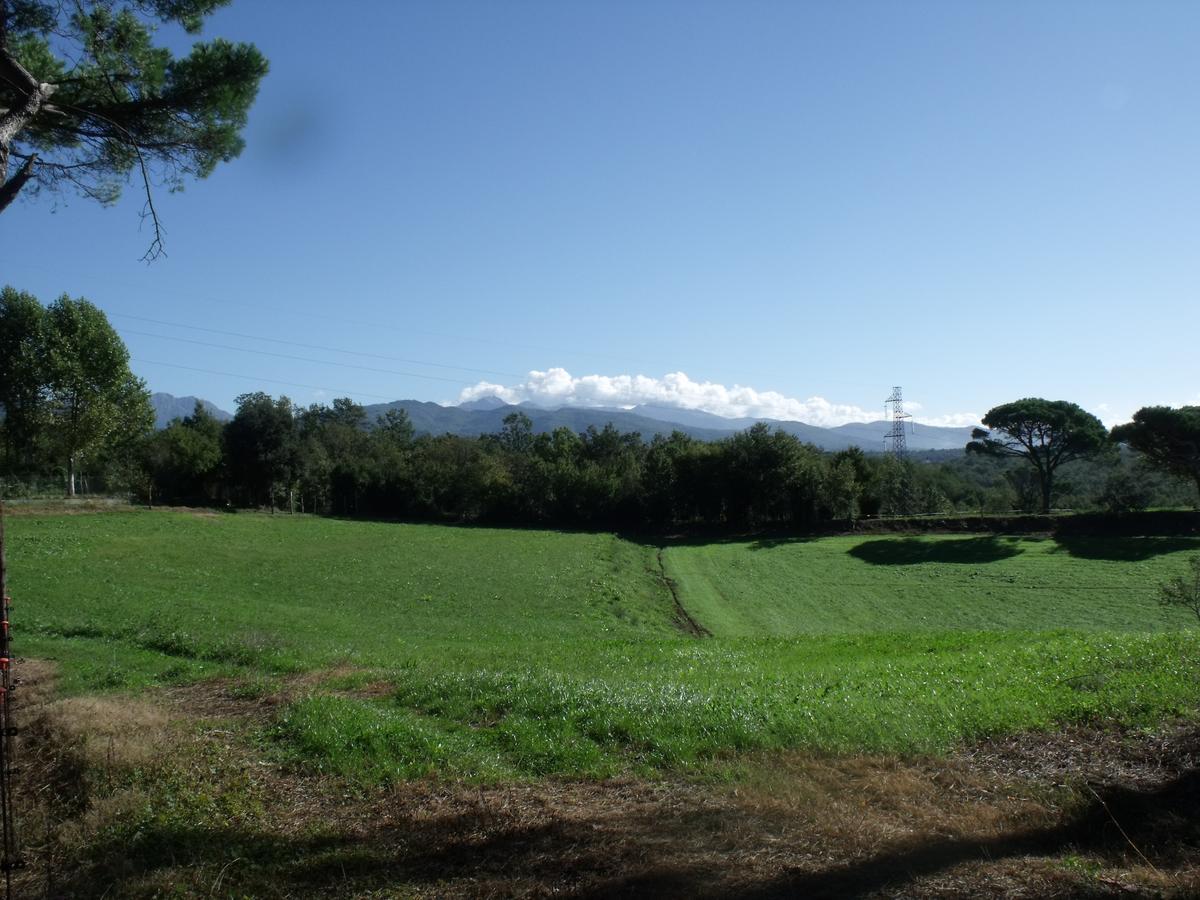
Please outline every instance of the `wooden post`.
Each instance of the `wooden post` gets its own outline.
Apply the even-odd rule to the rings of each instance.
[[[12,772],[13,728],[9,707],[11,701],[10,658],[8,632],[7,572],[4,541],[4,503],[0,496],[0,615],[4,619],[5,631],[0,637],[0,656],[4,657],[4,670],[0,673],[3,695],[0,699],[0,826],[3,830],[0,865],[3,869],[5,899],[9,900],[12,896],[12,871],[16,864],[15,818],[12,807],[13,798],[9,776]]]
[[[0,497],[0,604],[3,604],[3,598],[7,597],[7,575],[5,551],[4,538],[4,504],[3,497]]]

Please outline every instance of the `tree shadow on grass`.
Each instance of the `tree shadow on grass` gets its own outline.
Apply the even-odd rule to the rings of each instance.
[[[992,536],[942,540],[909,537],[887,538],[864,541],[849,550],[849,554],[857,559],[876,565],[912,565],[924,563],[981,564],[994,562],[1013,557],[1023,552],[1017,540]]]
[[[848,898],[900,892],[915,881],[964,864],[982,865],[1012,858],[1084,853],[1099,855],[1115,865],[1138,865],[1144,854],[1160,866],[1187,865],[1200,849],[1200,771],[1192,770],[1159,788],[1137,790],[1116,786],[1102,790],[1080,812],[1057,826],[1021,830],[986,838],[922,838],[897,843],[873,855],[815,871],[794,870],[772,880],[738,888],[737,896],[754,900],[771,900],[787,898]],[[660,873],[650,873],[608,882],[594,890],[576,894],[589,897],[623,896],[640,897],[662,896]],[[724,892],[696,878],[690,893],[669,891],[667,895],[701,897],[721,896]],[[1098,885],[1094,896],[1112,896],[1112,892]],[[1072,896],[1092,896],[1079,893],[1079,885],[1072,886]]]
[[[762,550],[787,545],[816,542],[822,539],[821,535],[776,531],[736,532],[711,530],[698,533],[665,535],[638,535],[631,533],[620,533],[623,538],[649,546],[660,547],[700,547],[720,545],[744,545],[753,550]]]
[[[771,549],[779,547],[804,543],[812,543],[820,540],[820,537],[808,536],[782,536],[770,537],[766,536],[756,539],[749,544],[749,549],[758,551]]]
[[[1200,552],[1200,539],[1192,537],[1091,537],[1059,536],[1055,538],[1058,550],[1081,559],[1133,562],[1146,561],[1158,556],[1178,552],[1195,551]]]
[[[462,893],[497,896],[556,893],[576,897],[638,896],[643,897],[853,897],[890,891],[957,866],[1015,858],[1084,852],[1125,864],[1136,859],[1130,842],[1158,865],[1187,865],[1200,847],[1200,771],[1192,769],[1159,788],[1101,788],[1095,799],[1060,824],[981,837],[946,837],[935,834],[886,845],[873,854],[839,862],[824,853],[785,873],[745,882],[747,872],[730,865],[731,835],[723,812],[701,807],[673,808],[667,816],[659,805],[621,814],[600,807],[588,815],[517,817],[501,809],[463,804],[444,811],[398,812],[395,819],[331,826],[322,833],[271,834],[232,827],[216,829],[145,826],[134,843],[119,837],[90,849],[90,864],[57,883],[55,897],[100,897],[119,885],[122,894],[145,892],[162,882],[186,878],[214,896],[344,896],[375,891]],[[754,851],[762,837],[734,829],[745,851]]]
[[[449,893],[455,881],[470,885],[469,894],[505,895],[578,890],[583,885],[601,884],[640,865],[642,878],[673,896],[693,895],[697,888],[718,878],[720,866],[684,871],[644,864],[643,841],[648,841],[652,830],[648,822],[633,823],[634,839],[614,846],[593,823],[555,820],[534,824],[512,822],[491,814],[473,811],[423,819],[402,818],[396,822],[348,832],[286,836],[230,828],[208,829],[152,826],[142,830],[136,848],[121,840],[94,849],[93,856],[97,863],[58,883],[59,897],[106,897],[116,884],[133,888],[175,878],[180,871],[203,870],[205,882],[218,870],[228,897],[344,896],[363,892],[432,889]]]
[[[1076,816],[1058,826],[1012,833],[985,840],[956,838],[903,844],[861,861],[819,872],[791,874],[742,895],[757,900],[780,897],[853,897],[899,887],[921,876],[933,874],[962,863],[979,863],[1010,857],[1080,852],[1096,853],[1123,863],[1135,862],[1143,853],[1163,864],[1179,863],[1193,857],[1200,844],[1200,770],[1191,770],[1160,788],[1145,790],[1111,787],[1096,795],[1096,799]],[[1097,891],[1098,895],[1111,896],[1111,892]]]

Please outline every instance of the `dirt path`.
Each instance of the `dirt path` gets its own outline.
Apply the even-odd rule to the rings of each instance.
[[[661,547],[657,552],[657,559],[659,570],[659,577],[669,590],[673,600],[675,612],[675,624],[681,631],[696,637],[712,637],[711,632],[690,615],[681,602],[677,583],[667,575],[663,555],[665,550]]]

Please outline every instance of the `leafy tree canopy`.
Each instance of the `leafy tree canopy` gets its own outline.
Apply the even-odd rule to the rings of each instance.
[[[987,428],[976,428],[966,448],[969,453],[979,453],[992,456],[1022,458],[1030,463],[1037,476],[1042,496],[1042,512],[1049,512],[1055,471],[1061,465],[1097,452],[1105,446],[1107,431],[1101,421],[1074,403],[1033,398],[1026,398],[995,407],[984,416],[982,422]]]
[[[235,158],[243,148],[241,133],[268,63],[254,45],[218,39],[194,43],[188,55],[178,58],[154,43],[155,29],[166,24],[197,34],[207,16],[230,1],[223,0],[0,0],[0,212],[23,190],[70,188],[103,203],[114,203],[131,174],[136,173],[146,191],[146,212],[156,228],[148,258],[162,253],[161,238],[151,192],[152,176],[178,190],[186,177],[206,178],[218,163]]]
[[[221,423],[197,400],[192,415],[172,422],[160,434],[171,454],[174,466],[188,478],[199,479],[217,470],[221,460]]]
[[[376,418],[376,431],[397,447],[406,447],[412,442],[414,435],[414,429],[407,412],[401,408],[392,408]]]
[[[67,475],[68,492],[74,494],[76,476],[82,463],[94,463],[102,456],[127,455],[131,443],[152,429],[153,413],[144,383],[130,372],[128,351],[102,311],[86,300],[63,295],[45,309],[32,295],[7,287],[0,292],[0,403],[4,411],[5,470],[10,472],[21,456],[29,454],[55,460]]]
[[[1110,434],[1113,441],[1127,444],[1147,458],[1155,467],[1181,477],[1192,479],[1200,491],[1200,406],[1187,406],[1179,408],[1156,406],[1142,408],[1135,413],[1132,422],[1114,428]]]
[[[269,503],[273,509],[277,493],[289,484],[294,474],[297,450],[296,422],[291,401],[284,396],[275,401],[265,393],[255,392],[236,397],[237,412],[223,431],[224,453],[228,459],[231,479],[244,498],[252,504]]]
[[[534,441],[532,420],[523,412],[518,411],[508,414],[503,420],[503,427],[499,437],[500,445],[510,452],[521,454],[527,453],[532,449]]]
[[[31,454],[37,433],[41,411],[45,346],[45,310],[34,295],[5,286],[0,291],[0,402],[4,415],[4,433],[5,467],[11,469],[16,456]]]
[[[128,351],[102,311],[84,298],[72,299],[64,294],[46,309],[44,386],[49,429],[54,444],[68,471],[68,492],[75,493],[75,474],[81,461],[94,456],[134,435],[150,431],[154,420],[145,384],[130,372]]]

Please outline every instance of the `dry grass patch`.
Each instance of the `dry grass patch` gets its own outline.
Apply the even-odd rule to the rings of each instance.
[[[49,498],[28,499],[9,499],[4,502],[4,513],[6,517],[43,517],[49,515],[75,515],[96,513],[131,512],[140,509],[131,505],[127,499],[119,498],[54,499]]]
[[[116,772],[154,764],[162,758],[164,746],[172,739],[171,720],[162,708],[147,701],[117,696],[65,698],[45,705],[40,714],[39,721],[44,739],[61,753],[77,756],[79,768],[111,774]]]
[[[275,681],[256,692],[229,680],[161,690],[148,699],[92,698],[45,702],[27,712],[33,739],[25,751],[35,770],[21,790],[44,799],[42,819],[27,806],[22,822],[27,835],[45,834],[27,846],[33,867],[22,874],[23,895],[74,897],[210,897],[573,896],[787,897],[1200,896],[1200,786],[1193,751],[1200,729],[1183,723],[1155,732],[1078,731],[990,742],[948,759],[774,754],[743,756],[729,763],[729,780],[703,782],[678,779],[544,780],[482,786],[423,779],[380,790],[278,766],[256,735],[284,700],[317,690],[374,690],[374,674],[344,669]],[[1102,805],[1063,773],[1113,776],[1093,782]],[[25,702],[47,688],[31,684]]]
[[[906,761],[890,756],[815,757],[802,754],[784,754],[762,759],[748,767],[733,791],[741,804],[766,816],[790,821],[836,841],[846,856],[872,852],[885,842],[909,839],[916,835],[988,836],[1018,828],[1048,825],[1056,814],[1044,803],[1028,795],[1028,786],[998,785],[993,778],[955,762],[943,760]]]

